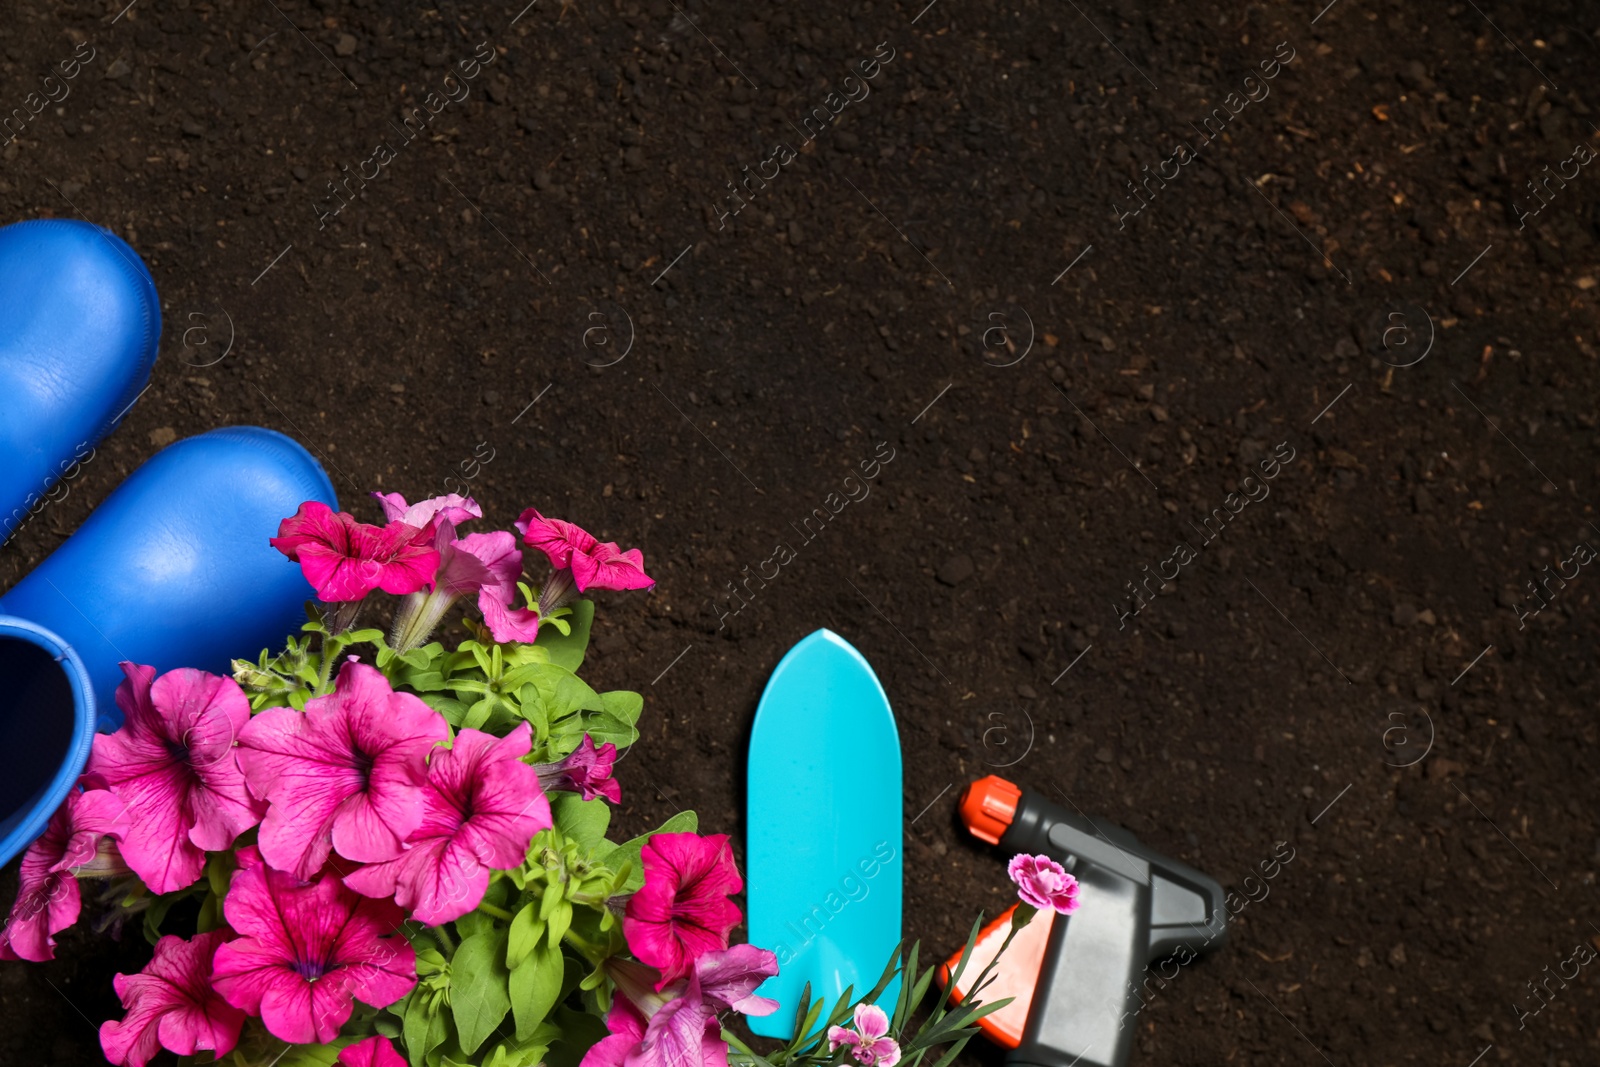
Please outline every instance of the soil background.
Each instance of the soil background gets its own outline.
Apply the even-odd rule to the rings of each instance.
[[[1110,821],[1241,891],[1283,841],[1295,852],[1235,918],[1231,943],[1160,989],[1138,1018],[1135,1064],[1600,1063],[1596,969],[1550,981],[1581,944],[1599,945],[1595,659],[1600,579],[1572,553],[1596,531],[1600,172],[1583,159],[1599,142],[1600,13],[1565,0],[1070,3],[846,0],[745,5],[674,0],[539,0],[534,4],[9,2],[0,39],[0,116],[20,106],[76,49],[93,57],[0,153],[0,218],[85,217],[121,233],[148,261],[162,296],[165,335],[151,387],[58,502],[0,550],[0,583],[20,578],[160,445],[222,425],[259,424],[292,434],[322,459],[347,508],[373,521],[372,488],[417,498],[464,486],[501,527],[530,504],[643,551],[657,589],[602,601],[588,680],[646,693],[643,741],[621,766],[620,827],[640,832],[685,806],[740,841],[744,744],[764,681],[787,647],[825,625],[866,653],[895,706],[905,753],[906,932],[942,956],[1009,897],[1002,856],[969,840],[953,814],[962,783],[995,772]],[[110,975],[139,968],[149,952],[134,932],[117,944],[77,927],[47,965],[0,964],[0,1063],[97,1063],[95,1025],[118,1012]],[[463,86],[413,141],[397,131],[402,115]],[[486,41],[495,58],[468,80],[444,78]],[[893,455],[867,483],[844,479],[881,451]],[[1196,528],[1221,507],[1227,528],[1208,542]],[[819,507],[828,521],[812,541],[797,528]],[[1159,586],[1182,540],[1195,556]],[[876,55],[871,81],[844,79]]]

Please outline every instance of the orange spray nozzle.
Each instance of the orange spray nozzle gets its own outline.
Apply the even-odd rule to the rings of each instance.
[[[959,809],[963,822],[974,837],[991,845],[998,844],[1001,836],[1012,823],[1022,791],[1014,784],[998,776],[990,775],[969,784],[964,790],[960,800]]]

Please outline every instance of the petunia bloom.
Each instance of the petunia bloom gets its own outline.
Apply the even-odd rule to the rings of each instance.
[[[347,1046],[338,1054],[337,1062],[343,1067],[407,1067],[407,1061],[395,1049],[390,1039],[382,1035],[376,1035]]]
[[[535,768],[520,761],[531,749],[531,727],[525,721],[503,739],[468,727],[458,732],[452,748],[435,752],[429,764],[422,823],[407,839],[405,851],[396,859],[363,867],[345,877],[345,885],[370,897],[394,897],[397,903],[412,910],[415,918],[435,927],[475,910],[487,889],[490,869],[509,870],[523,863],[532,836],[552,825],[550,809]]]
[[[612,776],[617,754],[616,746],[608,741],[597,749],[591,737],[585,733],[578,749],[557,763],[535,765],[541,784],[546,791],[566,791],[580,793],[582,800],[591,800],[598,796],[603,796],[614,804],[621,802],[620,785]]]
[[[126,719],[116,733],[96,735],[85,773],[86,782],[109,789],[134,814],[120,839],[121,858],[156,895],[179,890],[195,882],[203,872],[206,851],[226,850],[237,836],[258,824],[267,806],[252,797],[234,757],[234,743],[250,717],[249,700],[234,680],[187,667],[157,677],[154,667],[122,662],[125,678],[114,696]]]
[[[334,849],[343,858],[358,862],[381,862],[399,856],[405,839],[422,823],[427,754],[436,744],[448,740],[448,723],[415,695],[394,692],[380,671],[351,658],[340,670],[333,693],[309,700],[303,713],[290,708],[271,708],[259,713],[240,731],[238,761],[254,794],[270,803],[261,827],[259,846],[266,863],[310,881]]]
[[[227,923],[241,936],[218,947],[214,963],[214,988],[233,1006],[260,1017],[269,1033],[294,1044],[329,1043],[352,1014],[354,999],[380,1009],[404,997],[416,984],[415,951],[398,933],[404,914],[392,901],[367,899],[344,887],[336,875],[328,872],[309,884],[262,863],[237,870],[223,903]]]
[[[185,1057],[207,1049],[217,1060],[235,1048],[246,1014],[229,1003],[212,988],[212,963],[218,947],[234,935],[228,928],[197,935],[191,942],[168,934],[157,941],[153,960],[137,975],[116,974],[112,984],[126,1012],[124,1019],[104,1022],[100,1028],[101,1045],[109,1062],[127,1067],[142,1067],[163,1048]]]
[[[436,523],[446,520],[457,527],[470,520],[482,517],[481,507],[471,498],[453,494],[435,497],[409,505],[400,494],[372,492],[371,496],[379,501],[388,522],[403,522],[424,532],[431,541]]]
[[[854,1030],[838,1026],[830,1027],[827,1034],[829,1050],[833,1051],[842,1045],[849,1047],[851,1056],[864,1067],[892,1067],[901,1059],[901,1050],[897,1042],[888,1036],[889,1020],[883,1009],[873,1004],[859,1003],[854,1010]]]
[[[656,581],[644,573],[642,551],[636,548],[622,551],[616,543],[596,543],[589,552],[574,552],[571,570],[580,593],[592,589],[619,590],[647,589],[654,586]]]
[[[1017,854],[1008,865],[1008,875],[1017,886],[1019,896],[1023,902],[1041,910],[1050,909],[1064,915],[1070,915],[1079,908],[1079,883],[1074,876],[1066,872],[1059,863],[1045,855]]]
[[[718,1013],[729,1009],[746,1015],[767,1015],[778,1009],[779,1002],[753,994],[755,988],[779,970],[772,952],[745,944],[701,955],[687,978],[671,983],[664,993],[653,992],[651,985],[659,977],[656,972],[635,962],[613,958],[604,964],[618,985],[606,1023],[611,1034],[593,1045],[581,1061],[580,1067],[727,1067],[727,1045],[722,1039]]]
[[[654,834],[640,851],[645,877],[643,887],[629,899],[622,927],[629,948],[638,959],[662,972],[661,986],[690,974],[698,956],[728,947],[728,933],[741,920],[741,912],[728,896],[743,888],[727,835],[702,836],[692,833]]]
[[[521,569],[521,554],[512,535],[506,532],[479,533],[456,539],[453,524],[447,519],[440,521],[432,537],[441,562],[424,592],[415,592],[408,596],[397,613],[390,644],[400,652],[422,645],[458,598],[473,594],[495,641],[532,643],[538,634],[539,616],[535,610],[515,608]]]
[[[294,515],[283,520],[271,544],[291,560],[299,563],[304,574],[321,599],[328,602],[359,601],[376,588],[395,594],[408,594],[420,588],[431,578],[439,563],[438,554],[422,537],[424,531],[403,522],[391,522],[385,528],[361,523],[346,512],[334,512],[320,501],[305,501]]]
[[[638,549],[621,550],[616,543],[602,543],[582,528],[563,520],[546,518],[535,509],[529,507],[516,522],[525,543],[543,552],[557,573],[550,584],[560,589],[570,580],[580,593],[592,589],[625,590],[651,588],[656,582],[644,572],[642,554]],[[547,595],[541,595],[541,608],[547,612],[554,608],[546,606]]]
[[[28,846],[19,865],[19,890],[0,938],[0,960],[25,960],[39,962],[54,958],[54,934],[69,927],[77,920],[82,903],[75,870],[96,861],[98,843],[104,835],[124,832],[128,820],[122,802],[103,789],[84,792],[74,789],[51,817],[43,834]]]

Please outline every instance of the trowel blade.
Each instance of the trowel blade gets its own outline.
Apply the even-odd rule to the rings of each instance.
[[[849,986],[859,999],[877,982],[901,937],[902,863],[902,768],[897,726],[882,686],[862,655],[839,636],[823,628],[806,637],[788,652],[771,675],[753,724],[748,767],[747,895],[750,943],[777,953],[780,971],[756,991],[781,1003],[774,1014],[747,1020],[756,1035],[791,1039],[802,989],[809,983],[812,997],[831,1003]],[[898,977],[878,999],[890,1012],[899,992]]]

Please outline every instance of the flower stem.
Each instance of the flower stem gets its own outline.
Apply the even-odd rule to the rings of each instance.
[[[313,695],[320,696],[328,694],[332,687],[330,681],[333,664],[344,647],[344,640],[324,633],[319,644],[319,651],[322,660],[319,672],[319,681]]]
[[[486,902],[480,902],[477,909],[494,917],[503,921],[511,921],[515,918],[512,913]]]
[[[453,940],[442,926],[427,928],[446,956],[453,956],[456,946]]]
[[[390,644],[395,652],[403,653],[424,645],[457,597],[440,590],[431,593],[415,592],[406,596],[394,623]]]

